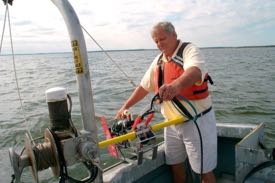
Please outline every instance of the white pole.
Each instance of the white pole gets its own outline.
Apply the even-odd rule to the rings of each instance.
[[[95,115],[94,105],[92,91],[90,77],[87,52],[86,46],[82,30],[77,16],[74,10],[68,1],[69,0],[50,0],[54,3],[61,13],[66,24],[69,34],[71,40],[74,59],[75,69],[78,84],[78,88],[80,103],[82,117],[82,121],[84,130],[91,133],[91,137],[96,146],[97,153],[97,157],[99,160],[99,149],[97,145],[98,144],[97,133],[97,128],[96,124]],[[102,182],[102,176],[100,172],[98,177],[97,182]]]
[[[91,85],[87,53],[86,46],[82,30],[77,16],[74,10],[70,4],[67,0],[51,0],[57,7],[61,13],[67,26],[71,41],[72,45],[74,59],[75,65],[75,70],[77,78],[78,85],[78,89],[80,101],[81,109],[83,124],[84,129],[93,133],[96,134],[97,130],[95,120],[95,116]]]

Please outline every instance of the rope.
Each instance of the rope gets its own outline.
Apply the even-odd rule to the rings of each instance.
[[[0,47],[0,55],[1,53],[3,40],[5,28],[7,14],[8,8],[8,4],[6,4],[6,8],[5,12],[4,23],[2,33]]]
[[[48,142],[45,143],[36,145],[37,146],[34,146],[32,150],[33,150],[35,156],[37,168],[37,170],[43,170],[56,165],[55,158],[53,154],[52,148],[52,144]]]
[[[133,87],[136,87],[137,86],[130,78],[126,73],[126,72],[123,71],[120,67],[112,58],[108,53],[109,52],[106,52],[100,44],[93,38],[85,28],[81,25],[82,28],[88,35],[96,44],[103,52],[114,64],[120,71],[120,72],[124,74],[124,75],[128,80],[129,83],[132,84]]]
[[[20,90],[19,85],[17,74],[15,60],[13,44],[12,35],[10,19],[9,11],[8,6],[8,4],[6,4],[6,10],[8,18],[9,31],[10,37],[11,49],[12,53],[13,67],[15,78],[17,91],[20,103],[21,110],[23,115],[24,120],[27,127],[27,133],[28,133],[30,137],[32,142],[33,142],[33,141],[29,128],[30,130],[29,126],[30,127],[27,122],[26,116],[23,106]],[[1,43],[2,45],[2,40]],[[6,19],[5,20],[6,22]]]

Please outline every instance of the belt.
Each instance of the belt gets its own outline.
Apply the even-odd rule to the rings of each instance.
[[[209,108],[202,112],[197,115],[196,118],[202,117],[204,115],[211,111],[212,107],[211,105]]]

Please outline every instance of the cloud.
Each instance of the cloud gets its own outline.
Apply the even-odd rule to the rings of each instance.
[[[275,44],[275,35],[271,33],[275,26],[275,1],[269,0],[218,1],[212,0],[152,0],[148,1],[132,0],[123,0],[119,1],[105,0],[84,0],[78,1],[70,0],[71,3],[79,17],[81,24],[107,49],[155,48],[150,36],[150,32],[151,28],[156,22],[165,20],[173,22],[180,38],[184,40],[195,42],[199,46],[235,46],[259,44],[257,45]],[[56,48],[70,51],[67,40],[68,38],[67,31],[61,15],[50,1],[41,1],[29,0],[29,4],[22,1],[17,1],[10,7],[10,11],[13,34],[18,41],[32,41],[37,45],[40,39],[44,41],[41,45],[47,40],[56,41],[60,47]],[[3,21],[5,6],[0,6],[0,27]],[[88,44],[87,45],[88,49],[98,49],[86,35]],[[19,48],[19,52],[32,52],[32,46]],[[44,45],[40,48],[46,49],[41,52],[48,52]],[[62,40],[64,45],[63,48],[61,44]]]
[[[14,25],[19,26],[24,26],[25,25],[26,26],[34,24],[33,23],[33,22],[26,20],[22,20],[24,21],[20,21],[14,22]]]

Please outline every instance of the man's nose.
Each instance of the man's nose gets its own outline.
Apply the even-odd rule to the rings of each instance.
[[[158,42],[160,43],[157,43],[158,48],[162,48],[162,43]]]

